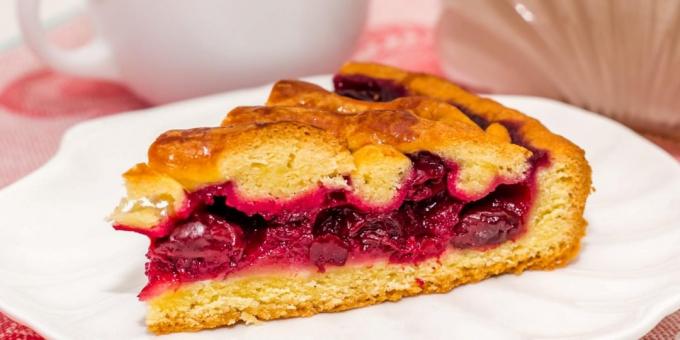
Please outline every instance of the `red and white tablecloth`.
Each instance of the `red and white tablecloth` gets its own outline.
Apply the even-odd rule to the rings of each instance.
[[[56,73],[48,69],[35,58],[25,46],[19,45],[0,51],[0,188],[17,180],[39,167],[53,155],[65,130],[79,122],[96,117],[149,107],[148,103],[137,97],[122,85],[108,82],[81,79]],[[433,48],[433,25],[438,11],[436,0],[414,2],[405,0],[377,0],[372,3],[368,23],[355,54],[356,59],[377,61],[415,70],[440,73],[438,60]],[[63,46],[76,46],[87,40],[91,32],[89,22],[84,17],[75,17],[50,31],[51,39]],[[31,329],[10,319],[0,311],[0,339],[43,339]],[[680,310],[665,319],[644,339],[672,339],[680,333]],[[653,137],[649,137],[670,152],[680,160],[680,145]]]

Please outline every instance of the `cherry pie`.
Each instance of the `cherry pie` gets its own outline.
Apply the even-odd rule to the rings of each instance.
[[[302,81],[279,81],[273,88],[265,106],[238,107],[230,112],[219,127],[166,131],[150,146],[147,163],[138,164],[124,174],[128,194],[111,215],[115,228],[143,233],[150,238],[146,269],[148,283],[139,295],[149,306],[146,325],[154,333],[197,330],[235,324],[345,310],[424,293],[447,292],[456,286],[504,273],[519,273],[526,269],[551,269],[566,264],[576,256],[585,227],[583,208],[591,187],[590,169],[581,149],[564,138],[551,133],[536,120],[493,101],[472,94],[441,78],[374,64],[347,63],[334,78],[335,93]]]

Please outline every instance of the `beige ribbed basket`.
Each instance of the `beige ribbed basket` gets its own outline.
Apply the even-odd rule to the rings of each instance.
[[[612,117],[638,130],[680,140],[680,0],[443,0],[443,7],[437,30],[437,46],[445,73],[452,78],[473,88],[496,93],[526,94],[554,98]]]

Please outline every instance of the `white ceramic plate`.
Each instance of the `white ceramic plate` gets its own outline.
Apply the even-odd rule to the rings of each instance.
[[[507,275],[458,288],[448,294],[423,296],[345,312],[188,334],[172,335],[168,338],[204,339],[217,337],[234,339],[331,338],[441,339],[600,338],[633,338],[643,335],[667,314],[680,307],[680,165],[660,149],[618,124],[580,109],[549,100],[526,97],[500,96],[496,99],[542,120],[547,126],[583,147],[593,168],[595,192],[589,200],[586,215],[590,223],[581,256],[569,267],[551,272],[528,272],[520,276]],[[116,232],[103,220],[124,192],[120,174],[134,163],[145,160],[147,146],[166,129],[216,125],[233,106],[264,103],[269,87],[263,87],[90,121],[73,128],[65,136],[58,154],[41,169],[0,192],[0,308],[50,338],[69,339],[134,339],[151,337],[142,325],[146,307],[135,298],[145,283],[143,271],[147,239],[134,233]],[[312,78],[319,84],[329,84],[329,77]]]

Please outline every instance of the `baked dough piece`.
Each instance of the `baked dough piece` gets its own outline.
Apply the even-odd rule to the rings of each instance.
[[[135,165],[124,175],[128,193],[111,216],[116,228],[146,234],[151,240],[146,271],[149,283],[139,296],[150,305],[146,323],[153,333],[168,333],[350,309],[423,293],[446,292],[453,287],[503,273],[519,273],[526,269],[550,269],[564,265],[577,254],[585,226],[583,210],[590,188],[590,170],[581,149],[526,115],[470,93],[441,78],[374,64],[349,63],[335,76],[336,94],[301,81],[282,81],[275,84],[266,106],[234,108],[219,127],[167,131],[150,146],[148,163]]]

